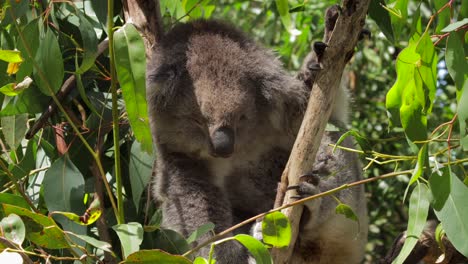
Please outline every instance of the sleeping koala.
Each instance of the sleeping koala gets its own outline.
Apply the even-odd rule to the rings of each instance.
[[[157,158],[154,170],[153,194],[161,204],[163,211],[163,226],[176,230],[186,236],[203,224],[210,222],[215,224],[215,232],[220,232],[247,218],[272,209],[276,194],[276,187],[288,158],[301,123],[310,91],[304,80],[290,75],[284,70],[274,54],[258,45],[235,28],[223,22],[200,20],[176,26],[164,36],[154,51],[154,56],[148,68],[147,91],[151,129],[156,146]],[[363,249],[367,239],[366,204],[362,187],[340,191],[335,197],[354,208],[360,219],[359,224],[335,213],[336,201],[330,197],[322,198],[319,206],[306,206],[301,222],[301,231],[294,257],[294,263],[359,263],[363,256]],[[310,184],[306,181],[297,188],[301,196],[312,195],[315,189],[323,191],[361,179],[359,162],[354,154],[338,150],[333,153],[329,143],[335,143],[340,136],[339,132],[326,132],[312,173],[319,181]],[[217,246],[215,252],[217,263],[249,263],[249,255],[241,245],[235,242],[228,242]],[[335,112],[334,120],[346,122],[346,113],[339,117],[335,113],[345,113],[342,108]],[[204,247],[199,254],[207,256],[210,248]],[[352,148],[352,142],[346,139],[344,145]],[[195,242],[201,242],[207,239],[209,234]],[[250,232],[247,228],[238,232]]]

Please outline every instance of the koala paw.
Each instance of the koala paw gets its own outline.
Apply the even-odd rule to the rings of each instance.
[[[314,195],[318,194],[320,191],[318,187],[320,180],[319,176],[316,173],[312,172],[314,173],[305,174],[299,177],[300,182],[296,185],[289,186],[286,190],[296,190],[298,194],[297,196],[293,196],[292,198],[301,199]]]

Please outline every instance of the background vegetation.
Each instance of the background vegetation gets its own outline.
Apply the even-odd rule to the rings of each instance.
[[[184,239],[173,231],[159,228],[160,214],[145,189],[150,179],[153,157],[146,113],[144,82],[145,73],[144,46],[135,28],[125,22],[120,2],[110,5],[111,1],[53,1],[1,0],[0,27],[0,203],[0,249],[8,249],[0,253],[0,262],[23,256],[27,260],[46,262],[89,262],[122,260],[138,250],[158,248],[177,254],[184,254],[197,235]],[[366,25],[373,35],[360,43],[346,73],[353,100],[351,133],[358,141],[366,178],[388,175],[387,179],[366,184],[369,204],[370,226],[366,262],[374,263],[385,254],[397,234],[408,227],[411,234],[418,235],[427,218],[439,218],[448,237],[464,255],[468,257],[468,209],[463,201],[468,201],[467,123],[468,119],[468,66],[466,60],[467,50],[468,6],[460,0],[402,0],[382,1],[373,0]],[[234,0],[160,0],[166,29],[175,23],[203,17],[229,20],[266,46],[275,50],[289,70],[297,70],[313,42],[323,35],[323,16],[325,8],[340,1],[300,0],[287,1],[259,0],[252,1]],[[107,49],[106,40],[110,32],[115,32],[111,40],[113,50]],[[209,232],[210,224],[199,229],[200,233]]]

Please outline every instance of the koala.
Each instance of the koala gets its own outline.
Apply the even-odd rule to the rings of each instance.
[[[305,81],[286,72],[274,53],[262,47],[246,36],[243,32],[224,22],[213,20],[199,20],[176,26],[164,35],[155,48],[147,73],[147,95],[150,123],[156,150],[156,157],[152,188],[153,194],[163,211],[163,226],[177,231],[186,236],[208,221],[215,224],[215,232],[220,232],[247,218],[272,209],[276,194],[276,188],[291,151],[303,117],[311,88]],[[359,263],[363,256],[363,249],[367,239],[367,214],[363,187],[358,187],[338,192],[335,197],[353,208],[359,217],[359,223],[334,213],[337,202],[331,196],[306,205],[301,221],[300,236],[296,244],[293,263]],[[359,162],[354,154],[337,150],[333,153],[328,144],[335,143],[340,136],[339,132],[327,132],[324,136],[313,170],[296,189],[300,196],[308,196],[361,178]],[[218,263],[253,263],[245,249],[238,242],[231,241],[216,246],[215,257]],[[341,117],[335,116],[336,121],[345,122],[347,118],[340,108]],[[208,255],[209,247],[204,247],[199,253],[204,256]],[[344,144],[350,148],[353,144],[348,138]],[[194,243],[199,243],[209,238],[208,234]],[[248,234],[250,226],[238,231]]]

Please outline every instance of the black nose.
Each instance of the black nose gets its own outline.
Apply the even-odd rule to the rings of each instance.
[[[215,156],[225,157],[225,158],[230,156],[233,152],[234,148],[234,132],[231,128],[227,127],[222,127],[213,132],[212,139],[213,151]]]

